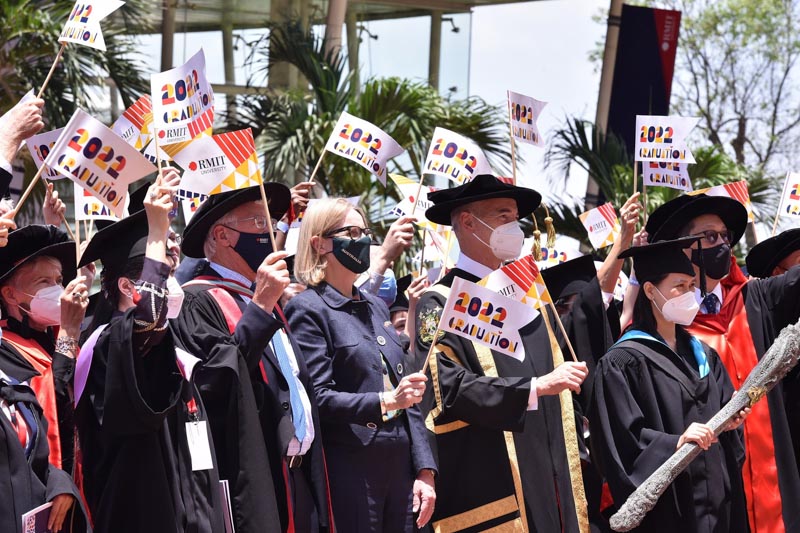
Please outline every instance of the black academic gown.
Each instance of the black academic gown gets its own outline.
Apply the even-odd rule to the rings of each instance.
[[[268,343],[281,325],[280,320],[254,305],[247,305],[236,293],[230,293],[242,313],[232,336],[224,314],[206,287],[187,286],[181,314],[173,323],[173,328],[185,349],[203,359],[206,372],[196,381],[209,412],[221,477],[230,481],[237,533],[246,532],[261,533],[285,530],[288,524],[284,459],[289,441],[294,434],[289,401],[288,384],[280,371],[279,364]],[[299,348],[289,335],[300,369],[300,376],[311,401],[316,437],[301,466],[314,498],[322,532],[333,527],[329,520],[330,512],[319,418],[309,376]],[[197,275],[220,277],[206,262]],[[261,368],[268,377],[265,384]]]
[[[91,531],[80,504],[81,498],[68,473],[48,463],[49,450],[47,439],[47,423],[32,390],[26,385],[12,385],[0,380],[0,398],[11,404],[22,404],[27,407],[35,421],[36,435],[33,446],[27,459],[15,430],[7,416],[0,414],[0,481],[0,531],[12,533],[22,531],[21,515],[51,500],[59,494],[70,494],[75,498],[76,504],[65,520],[65,524],[73,523],[73,532],[82,532]],[[16,369],[0,360],[0,368],[9,375]],[[16,416],[22,416],[19,408]]]
[[[5,329],[13,332],[26,339],[30,339],[38,343],[52,358],[52,365],[61,450],[62,463],[61,468],[72,475],[74,468],[74,410],[72,396],[72,383],[75,367],[75,360],[55,351],[54,334],[51,328],[44,332],[37,331],[28,327],[26,320],[21,322],[9,317],[6,322]],[[38,375],[29,362],[12,346],[7,342],[1,342],[0,347],[0,357],[7,362],[9,375],[21,381],[28,379],[23,377],[32,372]]]
[[[592,407],[589,413],[593,458],[608,482],[616,510],[640,484],[676,451],[679,438],[692,422],[705,423],[729,401],[733,393],[733,387],[724,366],[713,349],[703,344],[710,369],[709,374],[701,379],[685,333],[679,333],[679,356],[660,341],[629,339],[614,345],[599,362],[595,376]],[[741,474],[744,457],[744,447],[741,429],[721,433],[718,443],[699,455],[664,493],[636,531],[651,533],[663,532],[728,533],[749,531]]]
[[[193,471],[186,433],[186,422],[208,418],[196,388],[184,379],[177,365],[173,339],[169,333],[144,355],[135,352],[132,342],[135,308],[123,314],[119,312],[100,336],[95,346],[87,384],[76,409],[77,424],[81,445],[85,493],[97,531],[120,533],[213,533],[224,531],[223,514],[218,475],[216,469]],[[197,411],[193,417],[189,412],[189,404],[194,397]],[[194,377],[204,372],[198,363],[194,370]]]
[[[426,395],[427,407],[435,411],[428,414],[427,426],[435,432],[435,447],[438,457],[437,499],[433,523],[483,506],[491,517],[477,526],[484,529],[508,522],[508,505],[515,496],[511,462],[518,461],[528,529],[536,532],[579,531],[566,454],[559,396],[539,397],[537,410],[528,411],[531,378],[549,373],[554,370],[549,337],[541,315],[519,331],[526,351],[522,362],[503,354],[491,352],[498,378],[487,376],[470,341],[462,337],[447,333],[437,342],[449,348],[448,353],[436,353],[436,377],[432,377],[432,387],[437,387],[441,398],[441,412],[436,414],[431,393]],[[417,360],[422,362],[427,354],[433,331],[427,331],[423,323],[433,318],[434,327],[444,305],[444,297],[433,291],[427,291],[417,305],[415,349]],[[478,282],[478,277],[459,269],[453,269],[439,282],[448,288],[456,277]],[[509,453],[504,432],[513,432],[514,457]]]

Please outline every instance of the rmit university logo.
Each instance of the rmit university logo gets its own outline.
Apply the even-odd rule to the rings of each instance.
[[[223,155],[192,161],[187,165],[190,171],[198,171],[202,173],[214,172],[225,167],[226,163],[226,157]]]

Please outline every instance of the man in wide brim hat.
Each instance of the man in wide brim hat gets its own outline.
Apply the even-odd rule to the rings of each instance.
[[[650,242],[692,235],[701,237],[697,244],[692,245],[691,258],[697,277],[696,297],[701,307],[688,331],[718,351],[736,389],[740,388],[744,380],[773,342],[782,328],[800,319],[800,267],[791,267],[786,273],[766,279],[747,279],[737,264],[730,249],[743,237],[748,220],[746,208],[735,199],[701,194],[681,196],[664,204],[654,211],[645,226]],[[754,533],[788,530],[800,523],[800,509],[791,502],[800,501],[800,476],[798,469],[800,433],[796,434],[793,446],[791,430],[800,425],[800,419],[792,421],[788,418],[800,411],[800,396],[796,380],[786,379],[769,393],[768,401],[758,404],[744,426],[748,460],[742,472],[751,528]],[[768,491],[758,489],[767,486],[780,489]],[[706,276],[699,276],[702,267]]]
[[[751,249],[746,257],[747,270],[749,275],[760,278],[764,278],[785,273],[800,262],[800,228],[792,228],[759,243]]]
[[[476,520],[470,524],[474,530],[511,528],[534,531],[579,530],[561,423],[561,407],[557,393],[567,388],[576,390],[587,374],[585,363],[562,363],[555,372],[545,325],[539,318],[519,331],[526,351],[522,362],[460,336],[440,332],[440,338],[433,338],[452,284],[456,278],[476,282],[501,266],[503,262],[520,257],[524,236],[517,220],[531,214],[539,204],[542,196],[532,189],[510,185],[490,175],[480,175],[460,186],[430,193],[427,198],[435,204],[426,211],[427,220],[452,226],[461,251],[456,266],[420,298],[415,315],[415,360],[426,361],[431,343],[437,342],[429,361],[431,376],[428,423],[436,438],[440,460],[436,507],[432,521],[434,529],[458,532],[461,516],[474,513]],[[554,482],[553,471],[561,472]]]
[[[84,277],[76,278],[76,244],[62,231],[54,226],[44,225],[30,225],[10,232],[7,245],[0,253],[0,296],[6,321],[3,330],[3,341],[0,345],[0,358],[13,363],[12,377],[22,381],[29,379],[48,422],[48,438],[51,464],[71,472],[73,461],[73,443],[72,408],[70,396],[71,378],[78,350],[78,339],[88,300],[88,281]]]
[[[231,484],[231,495],[238,528],[256,531],[285,531],[291,521],[297,531],[325,531],[331,527],[326,479],[315,396],[308,372],[298,347],[285,327],[282,313],[277,304],[290,280],[284,252],[273,252],[260,190],[258,186],[210,196],[197,210],[184,231],[181,251],[188,257],[206,259],[193,279],[184,284],[185,297],[180,316],[172,324],[184,349],[202,358],[208,367],[228,366],[237,376],[229,385],[228,409],[210,413],[209,420],[215,436],[228,444],[216,448],[221,479],[238,480]],[[289,209],[291,197],[288,187],[277,183],[265,183],[271,218],[278,219]],[[277,353],[282,348],[281,356],[289,360],[294,356],[297,375],[284,374]],[[301,443],[295,436],[295,420],[304,420],[311,426]],[[201,395],[209,390],[200,383]]]

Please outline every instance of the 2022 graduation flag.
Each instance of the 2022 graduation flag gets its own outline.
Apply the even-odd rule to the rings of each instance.
[[[151,94],[154,126],[158,131],[159,141],[162,146],[191,140],[213,126],[214,114],[214,98],[211,85],[207,78],[204,52],[202,48],[181,66],[151,76]]]
[[[60,128],[55,130],[50,131],[34,135],[25,140],[26,145],[38,170],[44,163],[53,147],[65,128]],[[64,178],[56,169],[48,168],[45,172],[47,178],[54,180]]]
[[[687,163],[663,162],[659,162],[651,161],[642,163],[643,169],[643,183],[647,186],[660,186],[677,189],[685,191],[691,191],[693,187],[688,172]]]
[[[106,47],[103,36],[100,21],[125,3],[119,0],[77,0],[58,39],[62,43],[74,43],[105,51]]]
[[[778,211],[778,216],[800,217],[800,173],[794,172],[787,173]]]
[[[91,192],[118,217],[122,218],[129,184],[157,170],[154,166],[141,154],[103,124],[79,108],[73,115],[53,147],[45,162],[48,166]]]
[[[325,150],[356,162],[377,177],[382,184],[386,187],[386,165],[389,160],[401,154],[405,151],[393,138],[376,126],[366,121],[345,112],[342,112],[326,145]]]
[[[547,103],[535,99],[509,90],[507,91],[510,114],[512,136],[516,141],[537,146],[544,146],[544,142],[538,130],[537,121],[541,112]]]
[[[444,306],[439,325],[440,330],[451,332],[510,356],[520,361],[524,359],[525,354],[519,330],[536,317],[536,312],[525,304],[515,301],[492,290],[456,276],[453,281],[450,294]]]
[[[445,176],[459,185],[472,180],[475,176],[483,174],[494,174],[487,158],[478,145],[471,140],[461,135],[446,129],[437,127],[424,164],[423,173],[435,174]]]
[[[637,115],[636,122],[635,161],[685,163],[696,163],[694,158],[686,143],[686,138],[700,120],[695,117]]]

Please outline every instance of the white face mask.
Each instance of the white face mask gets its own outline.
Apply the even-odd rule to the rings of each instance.
[[[59,285],[54,285],[38,290],[32,298],[29,311],[20,307],[25,312],[29,315],[30,319],[39,324],[45,326],[55,326],[60,324],[61,318],[61,304],[60,297],[65,289]]]
[[[184,298],[184,292],[177,280],[172,276],[170,276],[167,281],[166,287],[168,292],[167,299],[167,319],[173,319],[178,317]]]
[[[493,230],[488,244],[478,237],[478,240],[490,248],[495,256],[502,261],[508,261],[519,257],[524,241],[524,233],[519,226],[518,221],[512,221],[493,228],[476,216],[475,218],[485,226]]]
[[[665,319],[671,322],[685,326],[691,325],[699,309],[699,304],[697,303],[693,290],[676,297],[668,299],[656,288],[656,291],[667,300],[660,310]]]

